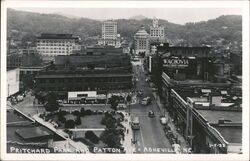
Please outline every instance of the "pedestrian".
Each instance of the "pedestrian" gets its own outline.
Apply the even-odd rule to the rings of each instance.
[[[129,129],[127,129],[127,135],[129,133]]]

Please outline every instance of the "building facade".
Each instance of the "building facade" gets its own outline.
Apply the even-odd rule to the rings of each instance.
[[[7,97],[11,96],[19,92],[19,87],[20,83],[19,78],[20,76],[20,72],[18,68],[13,68],[15,69],[8,69],[7,72]]]
[[[136,55],[141,54],[145,54],[146,56],[149,52],[149,35],[146,31],[143,25],[137,32],[134,36],[135,53]]]
[[[41,36],[37,37],[37,49],[38,53],[42,55],[44,57],[53,60],[54,57],[58,55],[69,55],[74,53],[74,51],[80,51],[81,49],[81,45],[80,47],[79,42],[80,38],[71,34],[51,34],[43,33],[45,34],[41,34]]]
[[[50,68],[49,70],[43,72],[39,72],[35,79],[35,87],[36,91],[54,91],[60,94],[63,98],[67,97],[68,92],[77,91],[95,91],[103,93],[119,90],[128,90],[132,88],[132,67],[129,55],[122,53],[122,49],[114,48],[106,48],[101,50],[100,48],[88,48],[84,54],[76,55],[61,55],[56,57],[55,60],[54,69]]]
[[[40,55],[36,53],[32,53],[28,54],[11,54],[7,55],[7,67],[23,67],[38,66],[42,64],[42,60]]]
[[[40,73],[36,76],[35,81],[36,79],[36,90],[39,91],[54,91],[56,92],[63,97],[67,97],[68,92],[73,91],[96,91],[100,92],[101,91],[105,93],[109,91],[116,90],[130,89],[132,86],[132,74],[128,72],[122,71],[101,70],[99,71],[83,70],[85,71],[72,71],[58,70],[56,71],[52,71],[48,72]]]
[[[232,91],[216,88],[211,89],[206,89],[190,87],[191,88],[185,87],[187,88],[173,89],[170,90],[171,97],[169,99],[170,104],[167,107],[170,114],[176,127],[180,134],[184,136],[188,144],[192,149],[194,153],[215,153],[213,154],[221,153],[225,154],[230,153],[236,153],[240,154],[242,146],[242,109],[241,104],[240,93]],[[233,100],[234,96],[238,98],[237,100]]]
[[[150,28],[150,41],[153,42],[164,42],[165,40],[165,36],[164,27],[160,25],[159,26],[158,19],[154,18],[153,21],[152,27],[151,25]]]
[[[121,45],[120,35],[118,34],[117,33],[117,22],[113,20],[107,20],[102,23],[102,37],[98,42],[99,45],[105,46],[109,46],[120,47]]]

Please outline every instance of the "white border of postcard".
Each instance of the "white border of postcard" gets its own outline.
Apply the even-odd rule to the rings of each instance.
[[[61,0],[55,1],[38,1],[6,0],[1,2],[1,41],[1,107],[1,160],[235,160],[249,160],[249,88],[249,1],[81,1],[77,0],[73,1],[68,0],[68,1]],[[181,154],[182,155],[174,154],[31,154],[14,154],[6,153],[6,96],[6,45],[6,8],[10,7],[18,8],[19,7],[59,8],[167,8],[238,8],[242,10],[243,30],[243,77],[243,133],[243,154],[216,154],[218,155],[209,154],[205,155],[193,154],[189,155]]]

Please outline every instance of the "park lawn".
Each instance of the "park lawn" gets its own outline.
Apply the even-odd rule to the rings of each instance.
[[[105,125],[103,125],[102,126],[101,121],[104,116],[104,114],[100,114],[96,115],[89,115],[82,117],[81,118],[81,125],[76,125],[77,128],[105,128]]]

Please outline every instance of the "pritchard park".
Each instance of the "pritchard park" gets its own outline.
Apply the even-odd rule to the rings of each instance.
[[[230,11],[218,15],[213,9],[208,9],[207,14],[198,16],[200,19],[188,19],[183,23],[176,13],[171,14],[172,20],[165,15],[156,13],[169,9],[124,9],[107,12],[103,9],[98,9],[84,13],[85,9],[76,9],[70,12],[66,9],[59,12],[45,9],[41,10],[37,9],[7,8],[7,52],[6,115],[7,119],[6,132],[7,153],[39,153],[126,154],[242,154],[242,148],[242,15]],[[188,15],[188,10],[183,9],[183,16]]]

